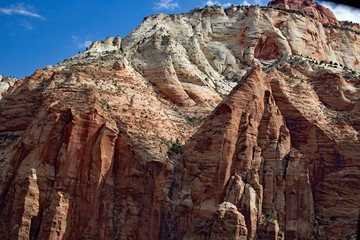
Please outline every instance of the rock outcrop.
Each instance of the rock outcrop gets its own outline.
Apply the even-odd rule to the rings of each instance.
[[[104,40],[106,41],[96,41],[91,44],[88,50],[91,52],[99,52],[108,51],[119,50],[121,45],[121,38],[119,37],[108,37]]]
[[[332,14],[331,10],[325,7],[318,3],[314,2],[311,0],[273,0],[268,3],[268,6],[281,8],[295,10],[300,11],[307,15],[314,17],[317,20],[323,24],[327,24],[335,26],[339,26],[340,24],[333,13]]]
[[[360,189],[356,184],[360,179],[358,172],[360,166],[358,150],[360,144],[356,121],[345,116],[356,109],[360,91],[339,75],[329,71],[312,71],[311,75],[302,67],[293,64],[284,64],[270,70],[266,74],[257,69],[248,77],[244,78],[226,99],[213,112],[206,120],[199,130],[185,145],[182,160],[182,172],[178,178],[179,186],[174,199],[182,210],[180,215],[174,215],[175,227],[182,229],[184,239],[207,239],[217,235],[219,224],[217,215],[224,216],[224,211],[218,206],[228,206],[239,211],[237,219],[238,225],[228,225],[223,217],[222,227],[224,234],[228,231],[234,232],[233,239],[240,238],[244,235],[249,239],[308,239],[315,237],[326,239],[330,237],[339,238],[356,237],[359,211],[358,200]],[[334,93],[332,96],[337,103],[349,102],[346,110],[325,102],[323,98],[325,88]],[[339,91],[339,95],[331,89],[334,85]],[[241,226],[247,229],[240,231]],[[339,206],[334,202],[343,204]]]
[[[348,28],[354,30],[352,31],[360,32],[360,24],[358,23],[354,23],[350,21],[342,21],[340,22],[343,27]]]
[[[176,89],[176,95],[186,97],[184,91],[179,87],[179,83],[190,82],[212,87],[222,94],[227,94],[234,86],[233,81],[239,81],[253,65],[260,65],[272,60],[294,55],[300,55],[312,58],[318,62],[323,61],[332,62],[352,70],[360,71],[360,46],[358,34],[345,28],[335,28],[330,25],[324,25],[319,21],[307,15],[294,13],[290,11],[276,9],[272,7],[235,6],[225,9],[214,6],[179,15],[166,15],[162,14],[148,17],[143,22],[136,30],[122,40],[122,49],[130,64],[152,82],[156,85],[159,78],[154,77],[172,74],[172,78],[166,77],[168,83],[164,95],[167,89]],[[156,60],[152,57],[156,55]]]
[[[272,7],[234,6],[229,8],[209,7],[178,15],[157,15],[146,18],[142,24],[124,39],[110,37],[102,42],[94,42],[88,50],[75,55],[56,65],[36,70],[33,75],[16,82],[4,92],[0,104],[0,239],[313,239],[356,239],[359,224],[360,168],[360,78],[356,71],[360,69],[360,46],[357,33],[350,30],[324,27],[324,19],[332,19],[320,5],[312,3],[323,18],[315,18]],[[285,1],[288,7],[293,9],[296,1]]]
[[[49,67],[37,70],[33,75],[15,83],[12,91],[5,95],[0,104],[1,125],[0,192],[1,211],[0,234],[3,238],[74,239],[109,239],[127,236],[136,238],[148,236],[154,238],[159,233],[160,219],[155,211],[162,206],[160,201],[165,201],[168,183],[175,164],[169,160],[168,149],[177,141],[184,141],[195,131],[201,121],[221,99],[213,89],[201,93],[204,98],[212,96],[210,103],[198,98],[197,105],[179,107],[164,99],[157,89],[131,67],[120,52],[88,52],[75,61],[70,60],[56,67]],[[152,222],[153,227],[139,231],[145,222]],[[163,176],[157,175],[163,171]]]
[[[207,119],[198,132],[188,143],[185,147],[183,156],[184,172],[179,191],[181,197],[180,201],[188,200],[192,201],[191,208],[192,221],[186,227],[185,239],[201,239],[202,232],[198,232],[197,225],[213,224],[213,216],[219,206],[224,202],[231,204],[244,215],[247,230],[239,231],[247,234],[247,239],[253,239],[257,236],[257,230],[262,229],[264,239],[277,239],[280,229],[287,239],[308,239],[313,235],[314,218],[313,197],[310,183],[308,158],[292,148],[291,139],[291,133],[286,126],[285,120],[275,103],[270,82],[258,68],[247,78],[243,79],[224,102],[218,106]],[[230,232],[238,232],[238,226],[234,225]],[[276,225],[271,231],[268,226],[269,222]],[[187,195],[181,194],[188,191]]]
[[[5,93],[9,88],[13,86],[18,79],[14,77],[3,77],[1,74],[0,76],[0,99],[1,99],[3,94],[5,94]]]

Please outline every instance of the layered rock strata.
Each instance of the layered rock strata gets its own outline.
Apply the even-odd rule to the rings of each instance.
[[[347,30],[326,28],[316,19],[274,8],[233,6],[225,10],[219,7],[209,7],[178,15],[159,15],[148,17],[137,29],[124,39],[108,38],[103,42],[96,42],[86,51],[76,55],[55,66],[37,70],[33,75],[15,83],[6,89],[0,102],[0,239],[278,239],[354,239],[358,236],[360,183],[360,79],[358,74],[360,49],[357,34]]]
[[[332,14],[331,10],[320,4],[312,1],[313,0],[273,0],[268,3],[268,6],[281,8],[300,11],[307,15],[314,17],[315,19],[319,21],[323,24],[327,24],[335,26],[339,26],[340,24],[333,13]]]

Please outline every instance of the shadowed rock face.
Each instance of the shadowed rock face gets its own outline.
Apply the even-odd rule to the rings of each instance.
[[[359,222],[360,168],[360,81],[358,75],[333,65],[315,63],[324,58],[358,69],[359,43],[353,32],[323,28],[319,21],[280,10],[256,7],[232,7],[225,10],[217,6],[178,15],[158,15],[147,18],[137,29],[124,39],[110,37],[103,42],[95,41],[90,49],[74,56],[55,66],[37,70],[33,75],[15,83],[4,90],[0,105],[0,239],[304,239],[355,238]],[[336,42],[338,37],[344,37],[340,46]]]
[[[308,239],[314,236],[326,239],[328,235],[341,237],[356,232],[359,188],[351,183],[359,181],[359,175],[353,172],[359,168],[359,156],[356,149],[360,146],[354,123],[342,117],[327,123],[320,116],[331,110],[331,106],[323,107],[319,88],[323,84],[330,88],[336,81],[343,89],[347,83],[340,84],[338,75],[325,73],[309,78],[305,84],[313,84],[313,88],[302,86],[294,87],[292,80],[280,76],[278,70],[265,74],[257,69],[247,78],[242,80],[226,99],[213,112],[185,147],[182,159],[184,165],[183,176],[178,178],[181,185],[179,191],[180,205],[188,207],[191,221],[184,229],[186,239],[200,239],[203,234],[197,227],[215,224],[213,230],[210,226],[208,230],[209,238],[218,225],[213,213],[225,211],[220,206],[227,203],[239,210],[241,224],[247,227],[247,238],[275,239],[284,237],[290,239]],[[346,137],[334,134],[338,131],[348,131],[344,129],[348,129],[350,135]],[[240,240],[245,231],[238,231],[238,226],[232,226]],[[326,83],[314,84],[319,78],[327,78]],[[352,186],[347,190],[337,188],[348,184]],[[345,205],[336,208],[334,202],[341,202]],[[309,111],[317,111],[318,106],[323,109],[314,114]],[[344,172],[350,173],[348,177],[342,178]],[[306,88],[308,93],[302,93]]]

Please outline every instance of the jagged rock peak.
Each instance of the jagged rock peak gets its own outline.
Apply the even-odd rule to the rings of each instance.
[[[121,46],[121,38],[117,36],[118,37],[108,37],[104,40],[106,41],[94,41],[89,48],[89,51],[98,52],[106,51],[119,50]]]
[[[277,7],[287,9],[298,10],[302,12],[307,15],[312,16],[319,21],[324,24],[339,26],[340,24],[331,10],[318,3],[314,2],[311,0],[273,0],[268,3],[268,6],[275,7]]]

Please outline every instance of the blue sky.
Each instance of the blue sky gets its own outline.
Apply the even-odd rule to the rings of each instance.
[[[179,13],[188,11],[196,7],[216,4],[226,6],[230,5],[255,4],[266,5],[268,1],[260,0],[228,0],[224,1],[188,0],[79,0],[66,1],[22,0],[17,1],[11,0],[0,0],[0,74],[7,76],[16,76],[20,78],[32,74],[36,69],[49,65],[53,65],[83,50],[94,40],[102,40],[109,36],[117,36],[124,37],[139,25],[145,16],[162,12],[169,13]],[[360,20],[359,11],[348,10],[342,6],[336,5],[326,2],[327,6],[333,9],[338,18],[344,17],[353,21]]]

